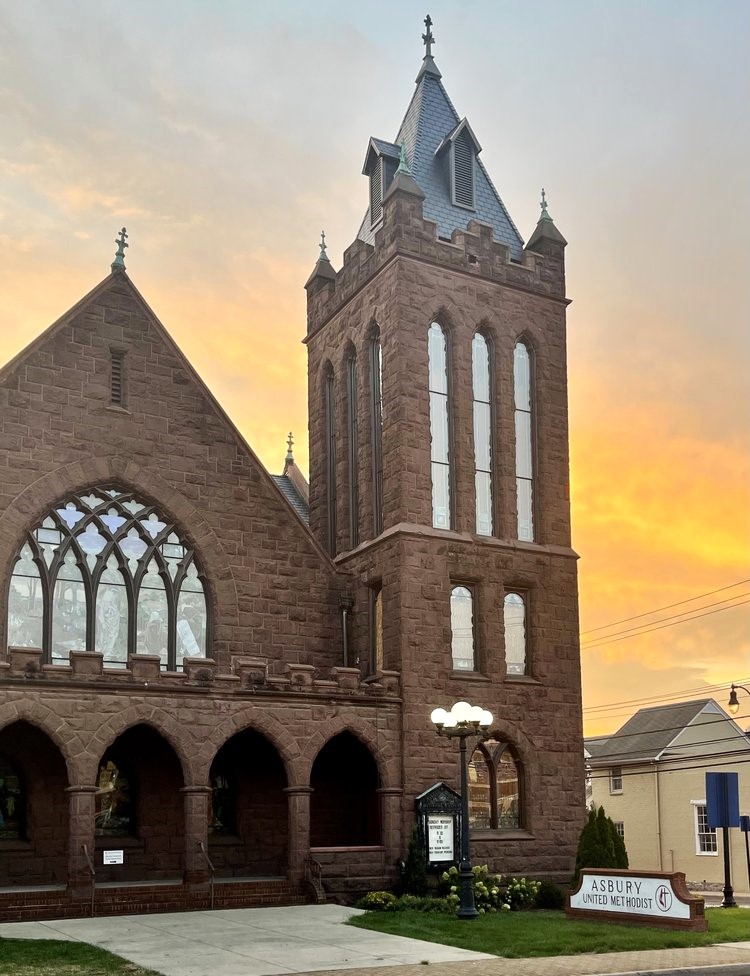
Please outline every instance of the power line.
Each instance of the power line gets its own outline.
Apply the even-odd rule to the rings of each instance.
[[[745,765],[750,764],[750,758],[740,758],[723,762],[715,762],[711,760],[729,755],[729,753],[718,753],[701,758],[700,762],[691,765],[679,767],[679,772],[705,769],[708,765],[709,771],[727,766]],[[685,758],[677,760],[661,760],[657,763],[650,760],[643,760],[643,765],[649,765],[646,769],[634,770],[625,768],[621,769],[620,778],[624,779],[634,776],[656,775],[660,771],[672,772],[673,770],[663,768],[667,762],[686,762]],[[610,772],[598,772],[588,771],[585,778],[590,781],[610,779]],[[609,763],[610,767],[619,765],[615,763]],[[742,752],[736,755],[742,756]]]
[[[732,602],[741,598],[750,596],[750,590],[730,598],[700,607],[690,611],[686,611],[648,623],[628,628],[624,630],[605,635],[601,638],[593,638],[588,641],[581,642],[581,647],[589,646],[601,640],[607,641],[622,634],[629,634],[638,631],[648,632],[650,629],[654,629],[654,625],[662,623],[680,618],[693,619],[693,615],[700,610],[707,610],[713,607],[717,607]],[[733,607],[726,607],[723,609],[730,609]]]
[[[686,603],[692,602],[725,590],[749,583],[750,579],[746,579],[699,595],[695,597],[680,601],[655,610],[635,615],[619,620],[607,625],[604,625],[581,632],[580,636],[616,626],[634,619],[637,619],[667,610]]]
[[[707,692],[729,690],[730,682],[712,685],[707,684],[662,695],[619,701],[596,706],[591,706],[582,710],[586,712],[600,711],[632,705],[643,705],[649,703],[683,699],[687,696],[694,694],[700,694],[705,697]],[[736,684],[750,683],[750,676],[734,682]]]
[[[741,602],[730,607],[721,607],[701,614],[697,614],[682,620],[677,620],[671,623],[666,623],[659,626],[655,626],[635,634],[631,634],[621,637],[616,637],[611,640],[604,640],[598,643],[586,645],[584,649],[588,650],[635,637],[681,624],[687,622],[745,605],[750,603],[750,599]]]

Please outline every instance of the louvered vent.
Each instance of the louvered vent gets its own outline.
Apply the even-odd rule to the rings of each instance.
[[[382,213],[382,162],[379,157],[375,163],[370,175],[370,204],[371,224],[374,225],[381,219]]]
[[[111,350],[111,404],[119,406],[124,406],[124,352],[120,350]]]
[[[474,209],[474,198],[473,147],[469,135],[464,131],[455,142],[453,147],[454,161],[454,202],[458,205]]]

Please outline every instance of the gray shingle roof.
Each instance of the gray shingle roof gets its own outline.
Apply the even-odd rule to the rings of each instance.
[[[711,698],[638,710],[618,731],[601,742],[592,741],[593,748],[589,748],[593,761],[602,764],[654,759],[662,753],[687,725],[696,718],[707,705],[712,704]]]
[[[469,210],[452,203],[444,161],[435,156],[436,149],[461,121],[443,86],[438,73],[420,72],[415,91],[395,141],[396,146],[405,143],[408,160],[413,177],[424,194],[424,217],[437,223],[439,236],[449,238],[454,230],[465,228],[469,220],[476,219],[492,226],[495,239],[508,245],[513,259],[520,260],[523,247],[523,240],[506,209],[480,159],[476,157],[475,176],[475,210]],[[374,238],[368,210],[357,237],[368,243],[374,243]]]
[[[287,475],[271,475],[274,481],[280,489],[290,504],[305,523],[309,525],[309,506],[297,490],[291,480]]]

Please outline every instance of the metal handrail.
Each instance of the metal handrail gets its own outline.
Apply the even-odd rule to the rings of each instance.
[[[313,857],[309,856],[305,859],[304,866],[304,880],[312,889],[318,903],[324,903],[326,900],[325,890],[322,883],[322,864]]]
[[[88,851],[87,845],[83,843],[82,847],[83,853],[87,863],[91,879],[91,917],[95,917],[96,871],[91,857]]]
[[[208,866],[210,871],[210,906],[213,911],[214,905],[214,883],[215,867],[209,856],[203,841],[199,841],[199,847],[200,851]]]

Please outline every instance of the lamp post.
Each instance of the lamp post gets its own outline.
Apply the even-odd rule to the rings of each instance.
[[[470,860],[468,794],[466,750],[466,739],[475,736],[486,736],[493,721],[492,713],[478,706],[472,706],[468,703],[462,701],[454,704],[449,712],[442,708],[436,708],[431,714],[431,720],[438,734],[459,739],[461,786],[461,823],[459,872],[460,880],[460,901],[457,916],[463,919],[472,919],[477,917],[478,913],[474,902],[473,877]]]
[[[739,710],[740,706],[737,694],[737,689],[741,689],[750,696],[750,690],[744,686],[732,683],[728,705],[728,711],[732,716],[736,716]]]

